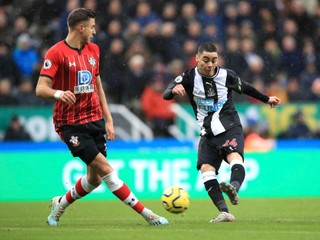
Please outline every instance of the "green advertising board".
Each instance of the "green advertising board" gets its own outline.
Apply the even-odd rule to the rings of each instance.
[[[258,123],[267,125],[270,131],[270,135],[274,137],[283,132],[287,130],[288,127],[291,123],[293,114],[300,110],[304,115],[306,123],[310,129],[310,130],[314,131],[318,130],[319,126],[320,112],[320,107],[319,103],[304,103],[286,104],[282,104],[278,107],[274,109],[270,109],[269,105],[265,104],[254,104],[243,103],[239,104],[235,104],[242,122],[245,125],[247,119],[255,119]],[[184,133],[188,131],[185,119],[179,117],[176,121],[178,126],[180,130]],[[194,117],[193,108],[188,104],[184,104],[186,105],[182,105],[184,110]],[[199,134],[196,131],[195,134]]]
[[[84,176],[86,167],[79,159],[72,157],[68,151],[62,150],[45,150],[31,151],[26,150],[17,152],[11,151],[0,151],[0,180],[1,184],[0,201],[23,201],[46,200],[53,196],[63,194],[73,186],[79,177]],[[185,188],[190,194],[192,198],[203,198],[207,197],[201,178],[195,168],[196,162],[196,150],[150,150],[145,151],[129,150],[110,150],[109,155],[109,160],[120,176],[139,198],[150,199],[160,199],[161,193],[165,188],[171,185],[179,185]],[[320,150],[283,150],[263,153],[246,153],[246,179],[239,194],[243,197],[320,197],[320,189],[317,183],[318,168],[314,167],[319,165],[319,159],[312,157],[320,155]],[[103,184],[85,199],[110,199],[115,198]],[[219,180],[228,180],[230,173],[228,164],[223,164],[218,175]]]
[[[318,124],[320,117],[320,104],[316,103],[299,103],[295,104],[283,104],[275,109],[271,109],[267,104],[236,104],[236,107],[239,113],[241,119],[244,124],[247,118],[255,118],[262,124],[267,124],[270,130],[271,136],[275,136],[287,129],[291,121],[291,117],[296,111],[301,110],[305,116],[305,120],[310,129],[314,131],[319,127]],[[46,107],[0,107],[0,139],[8,125],[9,125],[10,119],[13,115],[18,115],[22,123],[26,129],[31,135],[33,140],[38,142],[45,141],[55,142],[59,141],[59,137],[54,128],[52,118],[53,107],[50,106]],[[193,111],[189,104],[182,104],[181,107],[185,110],[192,120],[191,124],[196,130],[194,132],[192,137],[198,137],[199,133],[199,130],[195,121]],[[177,116],[176,124],[182,133],[186,133],[187,129],[190,130],[186,124],[186,118]]]

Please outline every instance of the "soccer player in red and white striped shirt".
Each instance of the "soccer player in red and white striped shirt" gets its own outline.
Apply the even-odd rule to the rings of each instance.
[[[141,215],[151,225],[168,225],[167,219],[157,215],[143,205],[134,195],[125,183],[119,178],[106,158],[106,136],[108,140],[113,140],[115,136],[112,117],[108,108],[106,97],[102,87],[99,69],[100,54],[98,46],[91,41],[95,33],[95,12],[89,9],[79,8],[72,11],[68,17],[68,34],[65,40],[59,42],[50,48],[46,54],[36,89],[36,93],[38,97],[55,99],[53,119],[56,130],[62,139],[68,146],[74,157],[79,157],[87,166],[87,173],[76,182],[75,186],[63,196],[54,197],[51,201],[52,207],[51,212],[47,219],[48,225],[57,226],[60,218],[66,208],[76,200],[83,197],[100,185],[102,181],[106,183],[111,192]]]

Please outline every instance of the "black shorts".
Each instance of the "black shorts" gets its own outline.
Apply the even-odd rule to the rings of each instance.
[[[91,163],[94,158],[101,152],[105,157],[107,154],[106,142],[105,133],[106,135],[105,128],[105,124],[104,120],[99,120],[99,121],[87,123],[87,124],[64,125],[58,128],[62,136],[64,141],[68,146],[69,149],[74,157],[78,157],[87,164],[87,165]]]
[[[209,164],[213,166],[216,170],[216,174],[217,174],[223,160],[227,161],[225,156],[232,152],[238,152],[243,158],[244,148],[244,138],[243,131],[241,126],[236,126],[216,136],[208,137],[201,137],[198,147],[198,152],[197,169],[199,170],[202,164]]]

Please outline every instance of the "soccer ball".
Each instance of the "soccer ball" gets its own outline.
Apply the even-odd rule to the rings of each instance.
[[[161,199],[164,208],[171,213],[173,213],[177,214],[182,213],[186,211],[190,204],[190,199],[189,195],[186,190],[181,187],[177,186],[171,186],[163,191]]]

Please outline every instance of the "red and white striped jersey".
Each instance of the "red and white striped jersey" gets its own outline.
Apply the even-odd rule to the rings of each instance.
[[[60,41],[50,48],[46,54],[40,76],[45,76],[52,79],[52,88],[55,89],[64,91],[69,90],[75,94],[76,98],[76,103],[71,105],[66,104],[61,101],[55,101],[54,108],[53,121],[56,127],[68,124],[84,124],[102,119],[102,111],[96,85],[96,78],[99,74],[99,68],[100,52],[98,47],[95,43],[86,44],[81,50],[70,47],[65,41]]]

